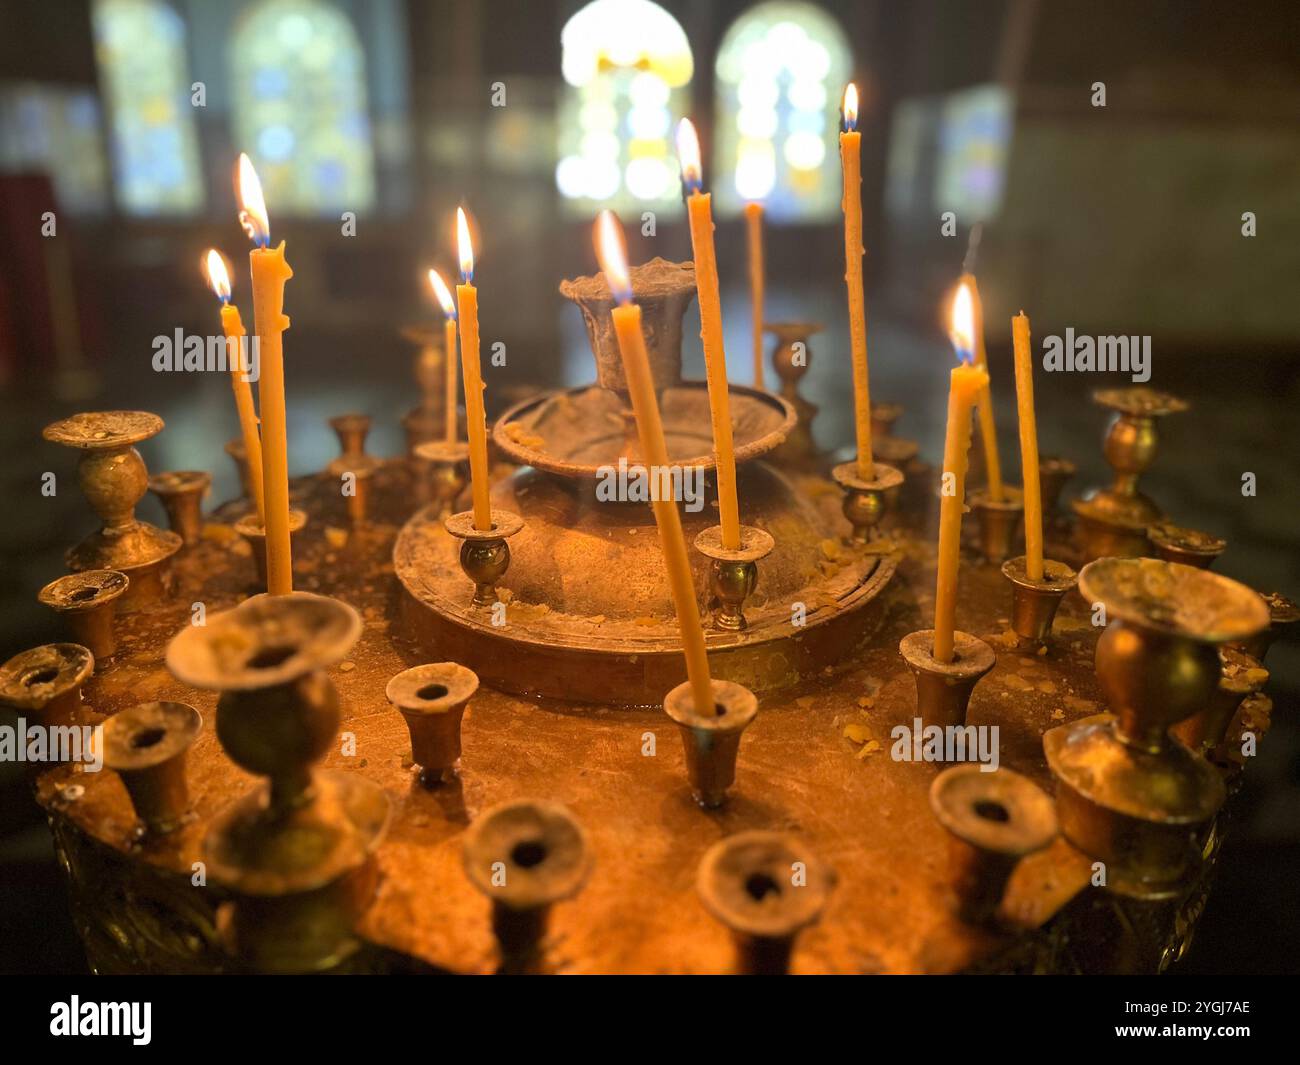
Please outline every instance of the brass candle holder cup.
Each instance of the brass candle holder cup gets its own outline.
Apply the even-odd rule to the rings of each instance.
[[[811,322],[770,322],[764,324],[764,331],[773,335],[777,339],[771,362],[781,383],[780,393],[796,410],[798,421],[782,448],[782,454],[795,461],[806,463],[814,461],[819,454],[812,433],[812,426],[819,408],[799,392],[800,382],[807,373],[811,362],[810,338],[824,330],[822,324]]]
[[[1148,527],[1147,536],[1158,557],[1166,561],[1175,562],[1202,568],[1210,568],[1227,545],[1224,539],[1199,531],[1178,526],[1170,522],[1159,522]]]
[[[1111,487],[1091,490],[1072,504],[1079,518],[1083,553],[1086,561],[1104,557],[1133,557],[1148,554],[1147,528],[1163,519],[1162,510],[1137,488],[1140,476],[1154,460],[1158,443],[1157,420],[1167,415],[1188,410],[1188,405],[1177,397],[1142,386],[1097,391],[1092,398],[1097,404],[1113,412],[1103,443],[1104,456],[1116,474]]]
[[[758,562],[770,554],[776,544],[770,534],[759,528],[743,525],[740,529],[741,546],[733,551],[723,547],[721,526],[712,526],[700,532],[695,541],[696,549],[711,560],[709,586],[712,599],[712,614],[714,626],[722,631],[739,632],[748,628],[742,606],[757,586]]]
[[[1077,573],[1066,564],[1049,559],[1043,559],[1043,578],[1035,580],[1028,577],[1025,556],[1018,556],[1002,564],[1002,573],[1012,586],[1013,596],[1011,627],[1024,645],[1036,649],[1049,640],[1055,616],[1065,594],[1075,588],[1078,582]]]
[[[1258,660],[1236,649],[1225,646],[1219,649],[1221,669],[1217,688],[1203,709],[1173,726],[1170,732],[1194,751],[1206,754],[1225,740],[1229,727],[1245,699],[1260,692],[1269,679],[1269,673]]]
[[[876,441],[893,437],[893,428],[904,409],[901,404],[893,402],[871,402],[870,417],[872,432],[873,450]]]
[[[445,356],[442,331],[427,324],[406,326],[400,331],[403,338],[417,347],[412,365],[414,378],[421,397],[420,403],[401,418],[406,437],[406,454],[412,458],[418,444],[436,439],[445,427],[445,402],[443,395]]]
[[[996,656],[989,644],[975,636],[958,630],[954,632],[954,654],[952,662],[940,662],[933,657],[934,630],[919,630],[904,637],[899,646],[900,653],[915,679],[917,695],[917,713],[926,728],[932,725],[943,727],[964,725],[970,698],[976,684],[996,664]]]
[[[212,478],[206,471],[168,471],[151,476],[148,480],[149,491],[159,498],[167,514],[170,530],[180,536],[185,547],[192,546],[200,541],[202,533],[202,501],[209,492]]]
[[[929,792],[931,811],[947,833],[950,876],[961,918],[971,924],[998,924],[1000,906],[1008,881],[1019,862],[1026,856],[1047,847],[1059,832],[1052,798],[1026,778],[1006,768],[985,773],[980,765],[964,764],[947,768],[934,779]]]
[[[365,524],[369,515],[374,477],[383,464],[381,460],[361,453],[340,456],[331,462],[327,470],[328,475],[337,481],[344,503],[349,523],[354,526]]]
[[[31,648],[12,657],[0,667],[0,703],[21,712],[38,714],[41,725],[47,728],[81,725],[81,687],[94,671],[94,659],[90,651],[81,645],[69,643],[54,643]]]
[[[365,455],[365,443],[371,428],[371,416],[357,413],[349,413],[328,418],[328,423],[337,436],[340,448],[340,458],[349,459]]]
[[[715,704],[701,713],[695,706],[689,681],[670,690],[664,701],[664,710],[679,728],[684,748],[688,778],[693,797],[698,804],[707,809],[719,808],[725,801],[727,791],[734,782],[737,756],[742,734],[756,717],[758,708],[757,698],[750,690],[734,682],[712,679],[712,686]]]
[[[236,438],[227,442],[224,446],[225,453],[230,457],[236,468],[241,492],[241,498],[251,500],[253,496],[251,484],[251,476],[246,449],[242,438]]]
[[[787,973],[796,937],[800,931],[818,921],[835,883],[834,870],[811,854],[796,838],[775,831],[748,831],[729,836],[713,845],[705,854],[697,871],[696,888],[705,909],[730,930],[735,945],[739,972],[748,975],[781,975]],[[802,868],[796,879],[794,869]]]
[[[102,521],[102,527],[67,553],[66,560],[70,570],[114,569],[130,577],[129,587],[118,604],[120,612],[132,612],[158,601],[164,593],[166,567],[182,545],[181,537],[135,518],[134,509],[148,488],[148,471],[134,444],[152,437],[163,429],[163,419],[147,412],[117,411],[77,414],[44,427],[43,438],[81,451],[76,471],[83,494]]]
[[[842,512],[852,527],[850,542],[861,545],[872,542],[875,529],[889,509],[889,492],[896,494],[904,479],[902,472],[895,467],[879,462],[874,463],[872,480],[864,480],[859,476],[856,460],[836,465],[832,470],[832,476],[843,492]]]
[[[473,511],[460,512],[445,519],[444,527],[451,536],[461,541],[459,559],[462,570],[475,586],[471,604],[475,606],[488,606],[497,601],[496,586],[508,570],[510,559],[508,539],[522,530],[525,522],[517,514],[497,508],[492,508],[491,530],[482,531],[475,528]]]
[[[209,617],[205,626],[186,626],[167,646],[166,666],[182,683],[219,692],[215,732],[227,754],[242,769],[268,779],[213,818],[203,847],[210,876],[233,896],[233,905],[222,911],[221,930],[225,944],[240,966],[259,972],[305,972],[332,969],[360,946],[352,930],[372,895],[376,876],[373,856],[390,818],[390,804],[382,788],[357,773],[312,768],[333,747],[340,719],[339,697],[325,669],[347,655],[361,633],[361,619],[354,609],[336,600],[299,591],[280,596],[256,595],[230,610]]]
[[[63,619],[75,642],[88,648],[97,663],[107,662],[117,651],[115,623],[117,601],[129,588],[129,578],[123,573],[113,570],[88,570],[58,578],[44,586],[38,594],[38,600],[58,613]]]
[[[474,672],[452,661],[419,665],[400,672],[391,679],[386,688],[386,698],[401,714],[407,725],[411,740],[413,762],[420,767],[419,780],[424,787],[432,788],[451,779],[461,754],[461,727],[466,705],[478,689],[479,680]]]
[[[967,492],[967,502],[976,519],[975,525],[980,553],[989,564],[1000,565],[1009,558],[1021,543],[1024,511],[1021,489],[1004,485],[1002,500],[993,500],[985,487]]]
[[[141,839],[172,833],[191,817],[186,774],[186,754],[202,727],[202,718],[197,710],[186,704],[174,702],[147,702],[130,707],[110,717],[103,726],[104,766],[118,773],[126,788],[139,821],[135,834]]]
[[[429,441],[417,445],[413,451],[419,475],[418,482],[422,498],[436,504],[438,516],[444,518],[451,515],[457,499],[469,481],[469,448],[466,442]]]
[[[1064,487],[1077,472],[1077,465],[1072,460],[1057,456],[1045,456],[1040,459],[1039,469],[1040,491],[1043,512],[1045,518],[1051,520],[1056,517]]]
[[[592,863],[585,831],[568,810],[559,804],[534,800],[500,803],[481,814],[465,833],[462,856],[465,871],[473,886],[491,901],[493,927],[505,971],[521,972],[535,968],[541,956],[551,907],[577,894],[590,874]]]
[[[1096,674],[1113,713],[1095,715],[1046,732],[1043,742],[1048,764],[1057,782],[1056,805],[1063,835],[1086,855],[1105,864],[1107,890],[1142,899],[1168,899],[1184,892],[1200,861],[1196,837],[1221,806],[1225,792],[1220,774],[1203,759],[1169,737],[1169,727],[1204,710],[1213,698],[1222,674],[1217,645],[1255,635],[1267,622],[1267,611],[1259,597],[1247,587],[1205,570],[1152,559],[1102,558],[1082,568],[1078,586],[1086,601],[1104,604],[1109,622],[1096,647]]]
[[[256,513],[252,512],[239,519],[234,526],[235,530],[250,547],[256,571],[257,587],[265,590],[267,582],[266,532]],[[307,516],[304,511],[291,509],[289,515],[289,528],[291,540],[307,525]]]
[[[1287,597],[1277,592],[1260,593],[1270,614],[1270,622],[1269,626],[1251,638],[1231,645],[1263,663],[1270,648],[1276,639],[1294,631],[1296,625],[1300,620],[1300,606]]]

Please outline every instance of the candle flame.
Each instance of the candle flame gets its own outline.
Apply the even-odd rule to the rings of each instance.
[[[845,131],[851,132],[856,130],[858,119],[858,112],[859,106],[856,86],[850,81],[844,91],[842,109],[843,122]]]
[[[698,136],[694,126],[689,119],[683,117],[678,126],[676,136],[676,144],[683,182],[689,192],[698,191],[702,186],[702,177],[701,156]]]
[[[208,284],[223,303],[227,303],[231,298],[232,288],[228,269],[224,257],[220,252],[213,248],[208,250],[202,264],[203,271]]]
[[[951,315],[950,338],[959,360],[968,365],[972,363],[974,358],[974,320],[972,296],[968,285],[964,282],[959,285],[954,297]]]
[[[457,316],[457,310],[450,291],[436,269],[428,269],[428,278],[434,293],[440,304],[446,317],[454,320]]]
[[[602,210],[598,216],[595,233],[596,254],[605,277],[616,302],[621,306],[632,302],[632,291],[624,235],[621,224],[611,210]]]
[[[461,278],[464,283],[468,284],[472,282],[474,267],[474,257],[467,218],[463,208],[457,207],[457,238]]]
[[[236,178],[236,194],[241,206],[239,221],[251,240],[259,247],[268,247],[270,240],[269,219],[261,183],[251,161],[246,153],[240,153]]]

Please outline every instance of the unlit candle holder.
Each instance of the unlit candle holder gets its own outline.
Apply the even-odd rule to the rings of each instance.
[[[44,586],[38,594],[38,601],[59,613],[75,641],[89,649],[97,663],[103,663],[112,658],[117,650],[115,625],[117,601],[129,588],[129,578],[118,570],[88,570],[58,578]]]
[[[413,375],[421,396],[420,404],[401,417],[406,436],[406,455],[412,458],[418,445],[435,439],[445,426],[445,415],[443,394],[445,358],[443,332],[427,324],[406,326],[401,331],[402,338],[417,346],[413,362]]]
[[[1049,730],[1042,739],[1048,765],[1056,781],[1056,808],[1063,835],[1084,854],[1106,866],[1106,890],[1136,899],[1157,900],[1180,896],[1197,873],[1201,858],[1197,837],[1221,806],[1226,792],[1219,771],[1169,736],[1170,727],[1203,710],[1214,696],[1222,673],[1218,645],[1250,637],[1267,625],[1267,610],[1257,595],[1245,586],[1209,571],[1153,559],[1100,558],[1081,569],[1078,588],[1086,601],[1104,604],[1109,622],[1096,647],[1096,675],[1113,713],[1098,714]]]
[[[1035,650],[1049,641],[1055,617],[1063,597],[1077,586],[1078,574],[1065,563],[1043,558],[1043,577],[1037,580],[1031,579],[1027,574],[1026,555],[1007,560],[1002,566],[1002,573],[1012,587],[1013,597],[1011,616],[1011,627],[1024,646]]]
[[[475,586],[471,604],[479,607],[491,605],[497,601],[496,586],[508,570],[510,559],[508,539],[523,530],[524,520],[514,513],[494,507],[491,512],[491,530],[483,531],[475,528],[473,511],[460,512],[445,519],[444,527],[451,536],[461,541],[459,559],[462,570]]]
[[[81,688],[94,670],[93,654],[85,647],[71,642],[42,645],[19,653],[0,666],[0,703],[22,712],[33,712],[39,716],[41,725],[47,728],[82,725],[80,709],[82,705]]]
[[[1251,638],[1231,645],[1263,663],[1270,648],[1276,639],[1293,631],[1300,620],[1300,606],[1279,592],[1260,593],[1269,611],[1270,619],[1269,626]]]
[[[819,408],[800,393],[799,384],[810,368],[811,359],[810,338],[823,330],[824,326],[813,322],[770,322],[764,324],[764,331],[775,336],[776,344],[772,357],[772,364],[781,383],[780,395],[796,409],[798,421],[780,452],[796,462],[809,463],[817,458],[818,452],[812,432],[812,426]]]
[[[481,814],[465,832],[462,855],[465,871],[473,886],[491,901],[493,927],[505,972],[535,971],[541,958],[551,907],[579,893],[590,873],[592,862],[585,831],[568,810],[559,804],[535,800],[500,803]]]
[[[473,671],[454,662],[419,664],[393,676],[386,687],[386,698],[401,714],[407,726],[411,740],[413,763],[420,767],[419,780],[424,787],[433,788],[452,779],[461,753],[461,727],[466,705],[478,690],[479,680]]]
[[[437,516],[444,519],[452,514],[457,499],[469,481],[469,445],[463,441],[428,441],[417,445],[414,449],[414,456],[419,472],[419,482],[423,498],[429,498],[437,508]]]
[[[202,501],[209,491],[211,484],[211,474],[205,471],[168,471],[151,476],[148,481],[149,491],[158,497],[167,513],[170,530],[179,535],[187,548],[200,541],[202,534]]]
[[[1058,456],[1045,456],[1040,459],[1039,470],[1040,492],[1044,519],[1054,524],[1059,517],[1060,500],[1065,486],[1077,473],[1077,464],[1070,459]]]
[[[1176,525],[1170,522],[1159,522],[1148,527],[1147,535],[1158,557],[1164,560],[1208,569],[1226,548],[1226,540],[1216,536]]]
[[[889,493],[896,493],[905,479],[900,469],[882,462],[874,462],[872,479],[860,478],[856,459],[835,466],[832,470],[832,477],[843,491],[842,512],[852,527],[850,542],[861,546],[872,542],[876,526],[881,522],[889,507]]]
[[[1012,555],[1020,544],[1024,514],[1023,497],[1020,488],[1004,486],[1002,500],[992,500],[987,488],[975,489],[967,493],[967,504],[974,515],[980,553],[988,564],[1000,565]]]
[[[267,585],[266,531],[255,512],[251,512],[238,520],[234,526],[235,530],[250,547],[256,571],[257,587],[264,589]],[[303,510],[291,509],[289,513],[289,529],[291,540],[307,525],[307,515]]]
[[[340,448],[340,457],[344,459],[352,459],[366,454],[365,447],[366,440],[371,428],[371,416],[354,412],[328,418],[328,423],[337,436]]]
[[[181,536],[136,519],[134,509],[148,489],[148,471],[134,444],[154,436],[163,429],[163,420],[152,413],[133,411],[80,413],[44,427],[43,438],[81,451],[76,471],[83,494],[102,521],[102,528],[66,553],[67,564],[70,570],[114,569],[127,574],[131,581],[117,608],[123,613],[135,611],[158,601],[164,594],[166,567],[182,546]]]
[[[740,684],[714,678],[711,682],[715,705],[701,712],[695,707],[690,682],[685,682],[670,690],[664,701],[664,710],[679,728],[684,750],[688,778],[693,798],[702,808],[715,809],[723,805],[728,790],[734,782],[737,757],[742,735],[758,714],[757,696]]]
[[[795,836],[769,831],[748,831],[732,835],[713,845],[705,854],[697,871],[696,888],[704,907],[730,931],[736,948],[738,972],[747,975],[782,975],[788,972],[797,933],[818,921],[836,880],[832,869],[813,855]],[[801,876],[796,884],[795,867],[801,867]]]
[[[104,766],[119,773],[139,820],[135,833],[138,838],[150,838],[170,834],[192,817],[186,775],[186,754],[202,727],[202,719],[198,711],[187,704],[175,702],[145,702],[121,711],[109,718],[103,726]]]
[[[383,464],[381,460],[365,454],[356,453],[339,457],[330,463],[327,472],[337,483],[344,502],[349,523],[354,526],[364,525],[369,517],[374,477]]]
[[[945,769],[933,780],[929,793],[930,809],[948,835],[949,874],[961,919],[975,925],[998,925],[999,911],[1010,878],[1021,859],[1048,846],[1060,831],[1052,798],[1025,777],[1003,767],[989,773],[977,764],[961,764]]]
[[[224,446],[225,453],[230,457],[236,468],[241,492],[241,498],[248,500],[253,499],[251,476],[246,449],[242,438],[236,438],[227,442]]]
[[[919,630],[904,637],[899,646],[900,653],[914,677],[917,695],[917,715],[926,727],[933,725],[943,727],[964,725],[970,698],[976,685],[996,664],[996,655],[988,643],[971,634],[957,630],[953,633],[954,653],[952,662],[940,662],[933,656],[934,630]]]
[[[1206,754],[1224,741],[1230,726],[1244,700],[1262,691],[1269,678],[1269,673],[1257,659],[1236,649],[1225,646],[1219,649],[1221,669],[1217,688],[1203,709],[1173,726],[1170,733],[1194,751]]]
[[[695,541],[696,549],[711,560],[709,586],[713,602],[713,623],[717,629],[729,632],[743,632],[748,626],[742,607],[756,587],[758,579],[758,562],[769,555],[775,546],[773,537],[761,528],[740,525],[740,547],[734,550],[722,547],[722,526],[712,526],[700,532]]]

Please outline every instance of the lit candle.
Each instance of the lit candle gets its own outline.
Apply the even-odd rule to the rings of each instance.
[[[611,212],[604,210],[598,218],[596,246],[601,266],[616,303],[612,315],[644,459],[650,472],[659,478],[657,490],[652,493],[652,504],[682,639],[687,671],[697,712],[714,704],[704,636],[684,535],[672,488],[668,454],[643,335],[640,307],[632,301],[632,289],[621,227]]]
[[[260,182],[248,156],[241,152],[237,175],[237,195],[242,208],[239,220],[255,245],[250,254],[255,326],[259,342],[259,403],[262,431],[264,529],[266,533],[267,590],[272,596],[292,592],[292,583],[286,419],[282,335],[291,322],[283,313],[284,286],[293,273],[285,258],[285,243],[270,249],[269,220]]]
[[[445,315],[444,329],[445,363],[445,442],[456,443],[457,436],[457,310],[449,289],[437,271],[431,268],[428,272],[429,281]]]
[[[461,358],[469,444],[474,526],[478,531],[488,531],[492,528],[488,479],[489,475],[486,418],[484,403],[484,385],[481,374],[477,292],[472,282],[474,265],[473,252],[466,216],[463,208],[457,208],[458,248],[462,283],[457,286],[458,314],[461,332]]]
[[[1025,540],[1026,544],[1026,573],[1030,580],[1041,580],[1043,576],[1043,544],[1040,478],[1033,383],[1029,320],[1023,311],[1012,319],[1014,358],[1022,468]]]
[[[943,466],[935,609],[933,658],[942,663],[951,662],[954,654],[954,627],[962,516],[964,509],[964,487],[971,433],[971,413],[988,381],[987,372],[973,364],[974,329],[971,293],[964,283],[958,289],[953,302],[951,337],[960,364],[951,371],[947,424]]]
[[[754,387],[764,389],[764,347],[763,343],[764,289],[763,207],[759,202],[746,203],[744,211],[747,225],[747,235],[752,321],[754,373]]]
[[[730,551],[741,548],[734,452],[721,314],[719,287],[711,211],[711,194],[703,193],[699,145],[695,129],[688,119],[682,119],[677,130],[677,148],[685,188],[694,259],[697,294],[700,310],[708,392],[710,404],[719,504],[722,546]]]
[[[855,86],[849,82],[844,93],[842,111],[844,129],[839,136],[843,181],[842,210],[844,215],[845,277],[848,298],[858,473],[864,481],[875,480],[872,443],[863,269],[864,248],[862,238],[861,185],[860,161],[861,135],[857,130],[858,98]]]
[[[249,472],[249,485],[260,524],[265,525],[263,470],[261,444],[250,384],[246,374],[242,354],[242,339],[246,335],[238,308],[231,302],[232,288],[224,257],[213,248],[206,253],[204,268],[208,283],[221,301],[221,318],[227,345],[231,381]]]
[[[1001,502],[1004,498],[1004,491],[990,386],[986,383],[978,399],[978,413],[985,464],[988,496],[992,502]],[[987,359],[984,334],[984,320],[982,302],[974,275],[968,272],[962,275],[961,282],[969,288],[972,305],[972,317],[974,329],[974,353],[975,365],[987,372]]]

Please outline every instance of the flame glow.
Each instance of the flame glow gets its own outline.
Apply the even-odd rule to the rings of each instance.
[[[968,365],[972,363],[974,358],[974,335],[973,306],[971,294],[968,285],[963,282],[957,289],[953,302],[951,316],[950,338],[959,360]]]
[[[457,239],[461,277],[463,282],[467,284],[472,282],[474,267],[474,255],[470,235],[468,222],[463,208],[457,207]]]
[[[236,194],[241,207],[239,218],[240,223],[252,241],[259,247],[268,247],[270,240],[269,219],[261,183],[251,161],[246,153],[240,153],[236,181]]]
[[[618,220],[611,210],[602,210],[598,216],[595,233],[596,254],[602,270],[616,302],[621,305],[629,304],[633,296],[623,230]]]
[[[690,191],[698,191],[702,186],[702,178],[701,155],[697,132],[689,119],[683,117],[678,126],[676,136],[676,146],[684,185]]]
[[[847,132],[855,131],[857,126],[859,105],[856,87],[851,81],[845,88],[842,106],[842,113],[844,128]]]
[[[215,249],[208,249],[203,262],[203,271],[208,284],[216,295],[225,303],[231,298],[232,288],[228,269],[224,257]]]
[[[453,320],[457,317],[457,310],[450,291],[436,269],[428,269],[428,278],[433,291],[441,306],[446,317]]]

